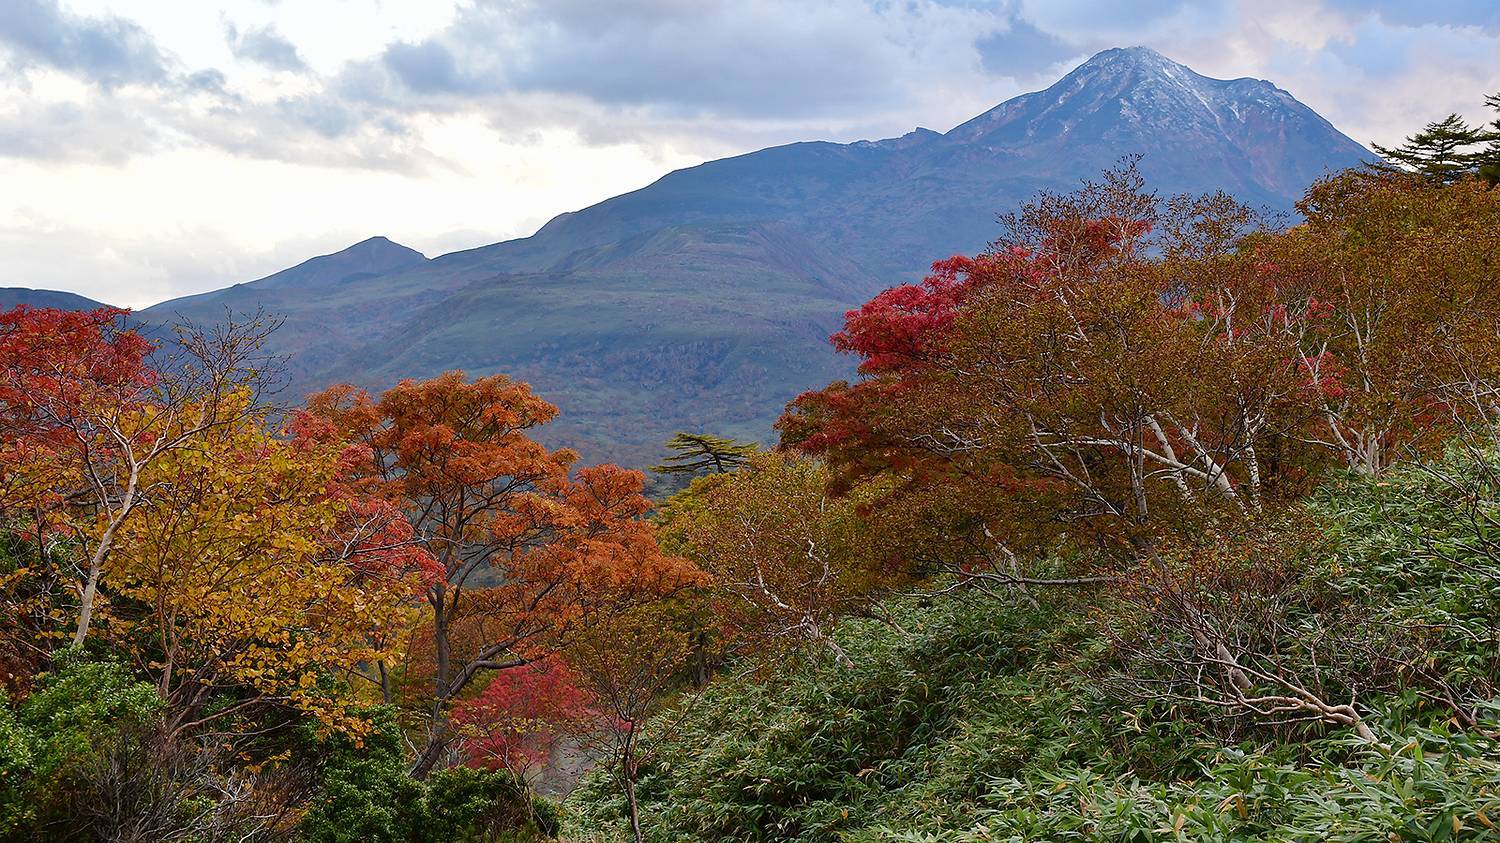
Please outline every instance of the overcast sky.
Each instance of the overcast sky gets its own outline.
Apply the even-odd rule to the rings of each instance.
[[[1359,142],[1395,142],[1421,123],[1455,110],[1480,119],[1484,93],[1500,90],[1500,0],[1158,0],[635,0],[0,0],[0,285],[65,289],[129,307],[248,280],[379,233],[431,255],[529,234],[552,216],[644,185],[671,169],[795,139],[851,140],[899,135],[919,125],[943,131],[1015,94],[1044,87],[1092,53],[1111,46],[1148,45],[1210,77],[1265,77],[1286,88]]]

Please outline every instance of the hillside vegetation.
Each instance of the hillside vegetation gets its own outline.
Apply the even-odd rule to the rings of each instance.
[[[1273,724],[1188,701],[1145,701],[1121,689],[1132,669],[1115,638],[1136,611],[1105,589],[986,597],[958,591],[888,600],[891,622],[846,620],[836,634],[856,666],[847,669],[828,659],[800,660],[772,677],[736,671],[710,686],[640,781],[649,840],[803,841],[1252,840],[1292,841],[1500,839],[1500,712],[1491,701],[1500,665],[1500,585],[1494,557],[1470,552],[1451,559],[1441,548],[1483,546],[1485,526],[1453,518],[1464,505],[1447,481],[1460,480],[1481,493],[1484,508],[1500,506],[1493,459],[1481,472],[1466,455],[1453,455],[1439,474],[1403,467],[1379,482],[1352,476],[1331,481],[1308,507],[1333,538],[1303,554],[1285,593],[1304,607],[1300,632],[1347,623],[1347,612],[1357,606],[1363,626],[1321,655],[1351,667],[1373,651],[1413,655],[1408,636],[1430,634],[1419,669],[1458,689],[1471,709],[1463,717],[1419,687],[1392,685],[1362,699],[1383,745],[1371,748],[1338,729],[1307,723]],[[608,782],[599,777],[571,797],[578,839],[618,840],[622,805]],[[1306,644],[1293,638],[1274,645],[1290,655]],[[1255,567],[1256,559],[1234,559],[1241,572]],[[1293,667],[1317,673],[1308,659]]]

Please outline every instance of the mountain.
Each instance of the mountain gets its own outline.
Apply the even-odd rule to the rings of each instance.
[[[35,308],[52,308],[62,310],[91,310],[107,306],[102,303],[74,293],[59,291],[13,287],[0,288],[0,311],[9,310],[22,304]]]
[[[995,216],[1043,189],[1068,189],[1128,154],[1142,154],[1141,170],[1162,193],[1224,188],[1248,202],[1287,210],[1312,179],[1373,157],[1289,93],[1262,79],[1209,79],[1150,50],[1138,47],[1101,52],[1045,90],[1012,99],[944,133],[923,129],[880,141],[792,143],[672,172],[647,187],[553,219],[532,236],[433,258],[377,238],[260,280],[147,309],[147,319],[217,319],[227,311],[263,310],[285,318],[275,349],[290,354],[294,389],[303,390],[342,380],[373,388],[458,367],[476,375],[502,371],[526,380],[564,411],[543,439],[634,465],[647,464],[673,430],[690,429],[765,440],[782,405],[798,392],[850,374],[850,363],[834,355],[825,341],[848,309],[884,287],[919,277],[933,259],[981,250],[995,233]]]
[[[383,313],[395,306],[413,306],[421,291],[414,290],[411,302],[392,297],[375,283],[392,275],[414,272],[429,261],[422,253],[377,235],[333,254],[318,256],[264,278],[205,293],[172,300],[144,309],[138,315],[149,323],[160,324],[181,321],[208,323],[231,315],[261,312],[282,322],[273,336],[274,351],[290,360],[297,388],[304,390],[318,381],[306,378],[331,364],[367,338],[368,325],[360,317],[372,310]]]

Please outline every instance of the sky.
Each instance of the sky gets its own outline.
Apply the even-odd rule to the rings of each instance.
[[[670,170],[779,143],[816,139],[843,141],[899,136],[917,126],[946,130],[1012,96],[1045,87],[1090,55],[1108,47],[1146,45],[1211,77],[1262,77],[1282,86],[1360,143],[1394,144],[1422,124],[1453,112],[1484,119],[1483,96],[1500,90],[1500,0],[727,0],[0,0],[0,285],[61,289],[132,308],[252,279],[379,234],[432,255],[528,235],[553,216],[644,186]]]

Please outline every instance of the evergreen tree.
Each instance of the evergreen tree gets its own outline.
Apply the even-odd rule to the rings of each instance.
[[[663,463],[652,468],[653,472],[672,475],[691,475],[704,472],[725,473],[733,471],[759,451],[756,443],[744,443],[733,439],[705,434],[693,434],[680,432],[667,442],[668,448],[677,453],[665,459]]]
[[[1451,114],[1442,120],[1430,123],[1419,132],[1408,137],[1400,147],[1390,148],[1375,144],[1373,148],[1387,160],[1374,166],[1379,170],[1415,173],[1433,181],[1447,184],[1475,174],[1492,184],[1500,182],[1500,118],[1485,126],[1471,126],[1457,114]],[[1486,105],[1500,113],[1500,93],[1486,97]]]
[[[1486,97],[1486,103],[1497,115],[1496,119],[1490,123],[1489,142],[1481,153],[1481,162],[1478,169],[1478,176],[1492,185],[1500,183],[1500,91]]]

